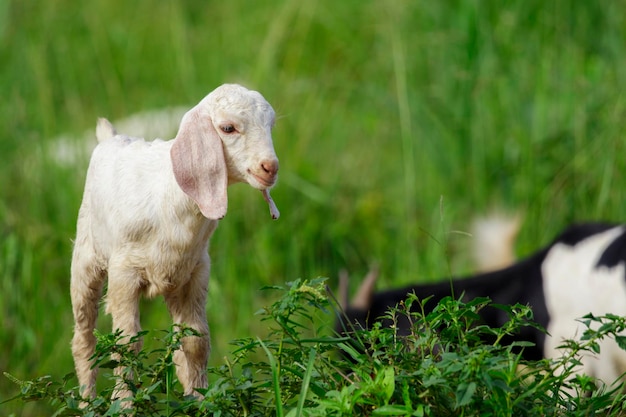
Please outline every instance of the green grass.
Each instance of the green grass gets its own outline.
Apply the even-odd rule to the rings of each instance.
[[[404,303],[388,312],[387,319],[411,321],[409,335],[401,336],[391,327],[373,326],[371,330],[352,329],[349,337],[323,335],[317,326],[336,306],[328,301],[325,279],[299,280],[270,288],[283,293],[279,299],[262,310],[258,315],[270,331],[263,339],[249,337],[237,340],[237,348],[223,365],[207,369],[212,383],[201,391],[202,399],[185,397],[174,375],[173,353],[180,347],[183,335],[192,336],[194,332],[187,328],[162,332],[163,344],[159,349],[135,352],[120,334],[97,334],[95,361],[110,381],[94,398],[82,399],[71,375],[60,378],[45,376],[23,381],[7,373],[6,377],[20,387],[20,394],[10,401],[49,403],[57,415],[112,416],[128,415],[121,408],[122,402],[132,403],[133,415],[150,416],[289,416],[485,416],[622,416],[626,395],[620,391],[621,385],[596,387],[593,378],[572,374],[582,356],[597,353],[599,340],[614,336],[623,346],[626,338],[615,336],[626,329],[626,318],[617,316],[585,317],[581,340],[564,342],[564,356],[556,360],[524,361],[513,345],[502,345],[502,338],[532,324],[530,306],[500,306],[510,319],[502,327],[492,328],[476,323],[479,312],[490,304],[487,298],[477,298],[465,303],[446,297],[430,313],[424,314],[422,300],[410,294]],[[131,393],[125,400],[111,400],[111,392],[117,382],[124,382]],[[111,367],[121,367],[123,372],[112,375]],[[111,362],[111,353],[117,354],[118,361]]]
[[[220,83],[236,81],[261,91],[279,114],[273,140],[281,162],[280,181],[272,194],[283,216],[273,223],[259,194],[243,184],[231,187],[229,211],[210,243],[213,266],[207,311],[213,335],[212,365],[222,364],[232,338],[262,336],[267,330],[250,316],[268,301],[257,289],[265,285],[321,275],[333,277],[345,266],[358,277],[374,261],[380,262],[385,287],[469,270],[463,249],[470,239],[450,231],[468,229],[471,218],[495,206],[524,212],[526,218],[517,249],[522,256],[550,240],[561,227],[575,220],[597,219],[623,221],[626,196],[623,126],[626,114],[626,99],[620,86],[626,85],[626,7],[623,2],[597,2],[520,0],[507,2],[465,0],[433,2],[401,1],[230,1],[226,2],[138,1],[45,2],[0,0],[0,311],[0,369],[24,379],[44,374],[63,375],[73,369],[69,347],[72,323],[68,289],[71,246],[86,168],[59,168],[46,154],[53,136],[93,129],[98,115],[116,119],[140,111],[174,105],[193,105]],[[169,321],[161,299],[142,305],[142,321],[145,329],[167,328]],[[0,377],[0,400],[13,394],[16,386]],[[8,409],[22,415],[39,415],[45,411]],[[106,316],[100,328],[109,329]]]

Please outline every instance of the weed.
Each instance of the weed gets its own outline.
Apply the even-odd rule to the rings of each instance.
[[[235,348],[223,365],[208,369],[211,381],[201,400],[183,396],[174,374],[173,352],[181,346],[181,338],[193,332],[184,326],[175,326],[163,334],[166,347],[136,354],[130,347],[133,340],[123,343],[120,333],[99,335],[94,361],[102,370],[121,366],[131,371],[120,376],[109,372],[110,383],[92,399],[81,398],[72,374],[57,380],[49,376],[23,382],[6,373],[9,379],[20,386],[20,393],[9,401],[48,401],[56,411],[54,415],[119,416],[125,413],[120,400],[110,400],[112,389],[122,379],[130,388],[133,413],[144,416],[277,416],[281,417],[370,415],[377,416],[535,416],[539,415],[572,416],[602,415],[616,416],[624,412],[624,395],[619,384],[607,387],[587,376],[573,373],[583,354],[599,354],[599,340],[614,336],[624,348],[624,337],[618,335],[626,328],[626,319],[618,316],[588,317],[581,319],[587,328],[580,341],[568,341],[563,345],[567,353],[557,360],[523,361],[518,350],[525,344],[508,345],[501,343],[504,336],[532,323],[532,313],[526,305],[498,306],[506,310],[511,320],[498,329],[478,324],[478,312],[490,304],[489,299],[479,298],[466,303],[446,297],[428,315],[410,310],[411,304],[424,302],[410,294],[405,302],[387,313],[392,320],[404,315],[413,323],[411,335],[399,336],[393,327],[374,326],[371,330],[357,330],[353,338],[326,336],[315,329],[318,313],[327,314],[331,310],[323,278],[310,281],[301,280],[270,288],[283,292],[278,300],[258,313],[271,329],[268,338],[244,339],[234,341]],[[110,360],[113,353],[121,359]]]

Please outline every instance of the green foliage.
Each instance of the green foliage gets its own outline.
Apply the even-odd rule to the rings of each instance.
[[[20,393],[11,401],[49,401],[55,409],[55,415],[114,416],[125,415],[120,400],[110,401],[112,389],[121,378],[134,394],[129,400],[136,416],[276,416],[280,417],[369,415],[376,416],[523,416],[552,415],[557,416],[622,415],[626,398],[620,383],[607,388],[587,376],[573,373],[582,355],[599,353],[598,341],[625,331],[626,318],[615,316],[598,317],[588,316],[582,320],[587,328],[580,342],[568,341],[562,359],[525,362],[515,350],[519,345],[502,345],[501,338],[531,324],[530,308],[519,305],[504,307],[511,319],[501,328],[490,328],[479,324],[478,312],[490,304],[488,299],[476,299],[466,303],[449,298],[443,299],[431,313],[409,312],[411,304],[423,301],[411,295],[406,302],[389,312],[390,319],[405,316],[412,321],[411,335],[399,336],[393,327],[358,331],[354,339],[310,334],[319,313],[327,314],[328,306],[323,278],[310,281],[297,280],[280,289],[282,297],[259,313],[262,321],[268,322],[272,330],[268,338],[237,340],[235,349],[222,366],[209,368],[210,382],[202,400],[183,397],[174,376],[173,352],[180,347],[181,338],[194,333],[182,325],[165,333],[165,348],[135,354],[128,343],[121,343],[120,334],[99,335],[95,359],[100,368],[124,367],[131,372],[117,376],[110,374],[111,383],[93,399],[81,399],[70,375],[58,381],[48,376],[29,381],[21,381],[6,373],[9,379],[20,386]],[[119,361],[111,361],[110,354],[120,355]],[[355,341],[357,348],[349,348],[348,341]],[[266,356],[259,359],[258,350]],[[489,336],[492,343],[483,342]]]
[[[212,366],[217,366],[229,352],[229,341],[256,334],[265,341],[267,322],[249,319],[268,299],[257,288],[282,283],[294,277],[331,276],[346,267],[356,276],[364,274],[372,260],[381,263],[381,287],[396,286],[419,280],[424,282],[470,269],[463,249],[471,239],[453,230],[468,230],[470,219],[495,206],[522,212],[526,218],[519,241],[519,255],[527,254],[551,240],[565,224],[583,219],[623,221],[626,196],[623,126],[626,103],[621,87],[626,84],[626,15],[622,1],[522,0],[499,1],[323,0],[135,1],[108,0],[72,1],[0,0],[0,253],[0,370],[27,380],[38,374],[63,375],[73,367],[70,349],[72,315],[68,287],[72,243],[86,169],[86,160],[69,167],[54,161],[60,136],[81,149],[86,146],[84,131],[93,132],[97,116],[117,120],[139,112],[180,105],[190,107],[221,82],[240,82],[261,92],[278,112],[273,141],[282,166],[272,194],[283,216],[273,223],[258,192],[241,185],[229,187],[229,212],[211,240],[212,271],[207,312],[213,336]],[[166,329],[171,323],[163,302],[156,300],[140,306],[145,329]],[[14,409],[12,403],[0,406],[0,414],[51,415],[43,402]],[[0,399],[9,398],[13,383],[0,377]],[[103,313],[97,328],[110,330],[110,321]],[[146,350],[159,345],[148,337]]]

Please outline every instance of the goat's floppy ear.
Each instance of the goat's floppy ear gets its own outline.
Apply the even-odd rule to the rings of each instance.
[[[228,181],[226,164],[221,140],[213,125],[212,121],[208,115],[201,114],[198,108],[193,108],[183,118],[179,130],[172,146],[170,154],[176,181],[183,191],[196,202],[202,214],[209,219],[220,219],[225,216],[227,209],[227,189]]]

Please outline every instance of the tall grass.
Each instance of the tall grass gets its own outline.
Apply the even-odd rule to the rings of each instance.
[[[280,181],[273,194],[283,216],[273,223],[259,194],[243,184],[231,187],[229,212],[211,241],[213,268],[207,311],[213,334],[212,364],[221,363],[232,338],[263,334],[266,330],[248,319],[265,301],[257,290],[264,285],[321,275],[334,276],[343,266],[360,275],[372,261],[380,262],[385,285],[432,279],[468,269],[462,249],[470,239],[450,231],[467,229],[470,219],[496,206],[522,211],[526,218],[518,249],[522,255],[547,242],[560,227],[572,221],[587,219],[623,220],[625,195],[622,127],[626,109],[626,100],[620,88],[626,82],[625,3],[521,0],[504,3],[467,0],[432,2],[397,1],[233,1],[224,2],[16,1],[0,1],[0,274],[0,369],[22,378],[44,373],[61,375],[73,369],[69,349],[72,319],[68,293],[69,260],[86,167],[61,167],[49,157],[50,140],[59,134],[93,128],[98,115],[115,119],[142,110],[173,105],[192,105],[217,85],[234,80],[260,90],[280,114],[273,138],[281,163]],[[170,323],[161,300],[141,306],[144,328],[164,328]],[[0,378],[0,399],[15,387]],[[20,410],[20,415],[39,414],[32,410]]]

